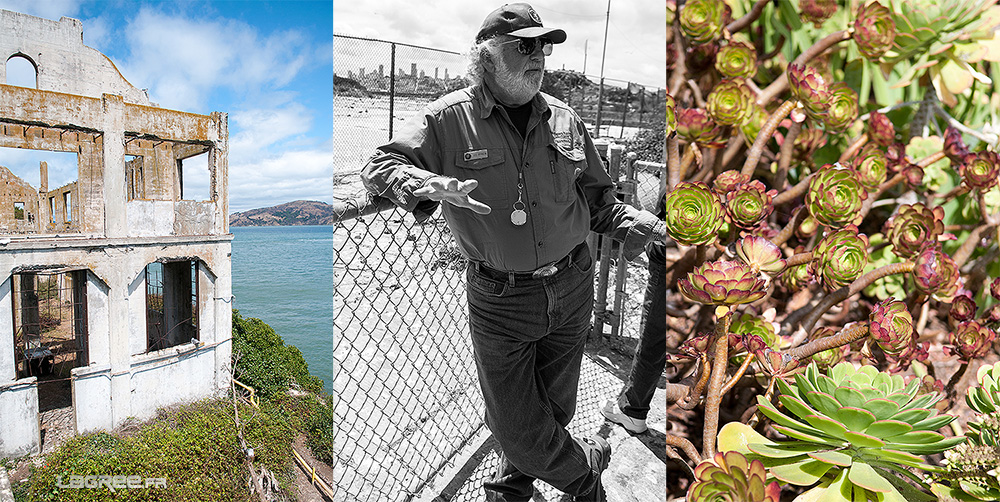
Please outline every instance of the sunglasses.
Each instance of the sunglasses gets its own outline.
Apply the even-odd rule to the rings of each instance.
[[[502,45],[513,43],[517,43],[517,51],[523,55],[530,55],[534,53],[536,46],[540,44],[542,54],[546,56],[550,56],[553,49],[553,45],[552,41],[546,38],[518,38],[517,40],[513,40],[499,44]]]

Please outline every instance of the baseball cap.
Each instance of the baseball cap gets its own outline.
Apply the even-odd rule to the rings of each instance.
[[[566,34],[563,30],[543,27],[541,19],[535,10],[528,3],[514,3],[506,4],[489,14],[484,21],[476,37],[476,43],[501,35],[508,35],[527,38],[546,37],[556,44],[566,41]]]

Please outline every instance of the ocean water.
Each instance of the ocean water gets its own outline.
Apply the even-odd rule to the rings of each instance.
[[[230,227],[235,237],[232,243],[233,306],[244,318],[251,317],[259,318],[271,326],[283,339],[286,344],[296,346],[302,353],[312,374],[324,380],[325,392],[332,393],[333,309],[333,237],[332,226],[288,226],[284,227]]]

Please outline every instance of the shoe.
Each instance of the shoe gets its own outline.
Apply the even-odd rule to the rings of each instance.
[[[615,400],[608,400],[601,410],[604,417],[613,422],[621,425],[627,430],[635,434],[644,433],[647,429],[646,423],[644,419],[637,419],[624,414],[619,407]]]
[[[592,470],[596,472],[598,477],[595,485],[589,493],[575,496],[573,500],[579,502],[608,502],[601,478],[601,475],[608,466],[611,458],[611,448],[607,441],[603,438],[598,436],[581,439],[585,446],[588,458],[588,462]]]

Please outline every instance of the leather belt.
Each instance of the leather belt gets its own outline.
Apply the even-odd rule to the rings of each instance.
[[[475,263],[476,270],[492,277],[498,280],[508,280],[512,275],[515,280],[538,279],[554,276],[560,271],[568,267],[581,246],[586,246],[586,243],[581,243],[567,255],[558,261],[547,264],[531,272],[516,272],[502,271],[488,266],[480,261]]]

